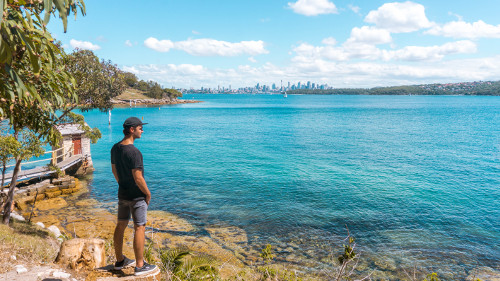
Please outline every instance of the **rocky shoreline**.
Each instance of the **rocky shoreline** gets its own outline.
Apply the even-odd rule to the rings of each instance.
[[[15,196],[15,206],[17,210],[26,220],[32,217],[32,222],[43,227],[47,227],[60,241],[75,238],[96,238],[103,239],[106,244],[107,265],[114,263],[114,254],[112,244],[113,234],[116,223],[116,202],[104,203],[91,198],[85,180],[79,180],[68,176],[60,179],[47,180],[25,187],[18,191]],[[186,249],[191,252],[212,257],[218,263],[220,276],[224,279],[235,278],[246,272],[247,276],[255,276],[256,269],[266,264],[261,256],[261,249],[252,244],[247,234],[243,229],[233,226],[215,226],[197,227],[186,220],[168,212],[151,210],[148,213],[147,234],[146,232],[147,247],[151,248],[151,255],[157,256],[161,249]],[[322,276],[305,272],[304,268],[318,269],[313,257],[318,253],[309,252],[304,256],[301,252],[302,244],[273,245],[274,252],[277,256],[272,263],[287,271],[300,274],[303,280],[323,280]],[[404,277],[392,259],[385,258],[376,262],[376,270],[373,270],[371,277],[378,280]],[[133,228],[131,222],[125,233],[124,246],[124,254],[133,258]],[[479,269],[475,276],[485,280],[500,280],[498,273],[488,268]],[[93,277],[86,280],[95,280],[99,277],[113,277],[113,272],[84,272],[83,274]],[[357,270],[368,271],[373,266],[366,262],[361,262]],[[255,280],[253,278],[235,280]]]
[[[111,102],[116,106],[127,106],[134,105],[132,106],[141,105],[171,105],[180,104],[199,103],[203,101],[189,100],[183,100],[166,98],[164,99],[112,99]]]
[[[50,181],[48,180],[26,187],[16,193],[15,198],[15,206],[17,210],[27,220],[31,215],[33,223],[52,229],[57,228],[60,234],[59,239],[86,238],[99,238],[106,241],[106,248],[107,264],[114,264],[114,254],[112,246],[113,233],[116,223],[116,203],[101,203],[94,199],[89,198],[90,193],[85,182],[66,175],[64,178]],[[228,278],[236,276],[248,265],[260,263],[262,259],[257,251],[249,252],[247,235],[243,230],[236,227],[211,227],[202,230],[198,229],[187,221],[175,215],[162,211],[150,210],[148,214],[147,232],[146,234],[147,244],[156,250],[163,248],[183,248],[195,253],[199,253],[213,257],[220,264],[219,271],[221,277]],[[124,254],[133,258],[133,228],[131,222],[125,233],[124,246]],[[198,236],[201,231],[209,234],[204,236]],[[107,276],[101,272],[100,277]],[[111,272],[106,274],[112,276]]]

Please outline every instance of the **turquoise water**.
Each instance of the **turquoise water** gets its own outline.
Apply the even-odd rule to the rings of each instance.
[[[185,98],[206,101],[202,103],[159,107],[117,108],[112,111],[112,123],[109,127],[107,114],[94,111],[85,114],[87,123],[100,129],[104,137],[91,148],[95,170],[91,184],[92,196],[103,202],[115,202],[117,190],[110,168],[109,149],[122,138],[122,122],[129,116],[143,117],[147,124],[142,138],[135,143],[144,155],[146,180],[153,194],[151,208],[175,213],[201,227],[208,225],[232,225],[240,227],[248,233],[251,244],[258,248],[267,242],[282,248],[292,246],[301,259],[318,261],[309,268],[322,268],[321,259],[338,247],[346,233],[345,224],[355,238],[369,265],[386,271],[394,270],[381,267],[377,259],[390,260],[399,268],[419,267],[439,272],[445,276],[463,277],[476,266],[500,268],[500,97],[426,96],[290,96],[286,99],[278,95],[186,95]]]

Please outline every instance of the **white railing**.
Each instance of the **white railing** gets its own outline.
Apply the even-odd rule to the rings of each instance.
[[[62,157],[64,161],[67,157],[65,156],[69,154],[68,158],[73,156],[74,150],[74,144],[72,143],[68,150],[62,154],[61,155],[57,155],[57,152],[61,150],[65,151],[64,150],[65,147],[62,147],[58,149],[50,151],[45,152],[44,154],[47,154],[52,153],[52,158],[50,158],[38,160],[27,162],[22,162],[20,166],[25,165],[40,162],[51,160],[53,160],[53,163],[57,163],[57,159],[61,157]],[[14,164],[13,165],[9,165],[5,167],[7,168],[12,167],[16,165]]]

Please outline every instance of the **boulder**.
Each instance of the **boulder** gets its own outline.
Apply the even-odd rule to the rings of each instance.
[[[84,239],[79,238],[68,240],[62,243],[60,251],[57,257],[56,262],[68,267],[78,270],[83,268],[89,270],[105,266],[106,261],[105,252],[105,241],[101,239]]]

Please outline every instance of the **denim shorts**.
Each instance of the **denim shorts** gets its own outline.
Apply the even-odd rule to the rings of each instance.
[[[147,219],[147,212],[148,206],[145,199],[141,199],[131,200],[127,200],[119,199],[118,204],[118,220],[130,220],[131,216],[135,225],[141,226],[146,225]]]

